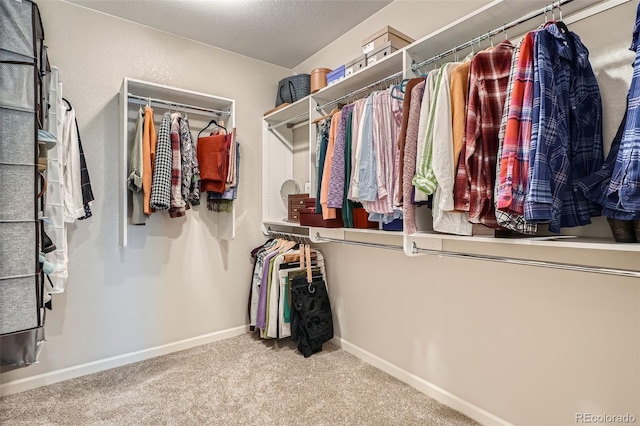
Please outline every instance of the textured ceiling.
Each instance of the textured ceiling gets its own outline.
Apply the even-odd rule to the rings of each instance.
[[[293,68],[322,48],[391,2],[391,0],[162,0],[66,0],[72,3],[227,50],[288,68]]]

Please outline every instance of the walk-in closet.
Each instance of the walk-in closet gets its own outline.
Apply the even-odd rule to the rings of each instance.
[[[640,149],[640,3],[636,0],[222,0],[202,1],[0,0],[0,317],[0,424],[407,425],[528,425],[635,424],[640,422]]]

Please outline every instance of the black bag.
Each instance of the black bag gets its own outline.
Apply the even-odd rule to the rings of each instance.
[[[276,107],[284,103],[293,103],[309,95],[311,87],[310,76],[309,74],[300,74],[280,80],[277,91],[276,100]]]
[[[298,277],[294,279],[291,288],[291,337],[297,344],[297,348],[306,358],[322,350],[322,345],[334,337],[331,307],[326,285],[321,276],[311,280],[310,251],[307,247],[307,277]]]

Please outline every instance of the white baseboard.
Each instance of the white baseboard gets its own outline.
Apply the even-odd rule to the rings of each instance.
[[[334,337],[330,342],[366,362],[424,393],[430,397],[484,425],[489,425],[512,426],[510,423],[462,399],[416,375],[404,370],[393,364],[347,341],[339,337]]]
[[[223,340],[249,332],[249,326],[246,325],[199,336],[167,344],[91,362],[30,377],[0,384],[0,396],[5,396],[52,384],[66,380],[129,364],[191,348],[216,341]]]

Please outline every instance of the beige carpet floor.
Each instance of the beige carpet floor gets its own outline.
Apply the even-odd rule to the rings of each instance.
[[[306,359],[297,352],[290,341],[261,341],[251,333],[194,348],[17,394],[0,399],[0,424],[128,425],[135,424],[218,425],[477,425],[474,421],[434,400],[376,368],[330,344],[325,345],[323,351]]]

